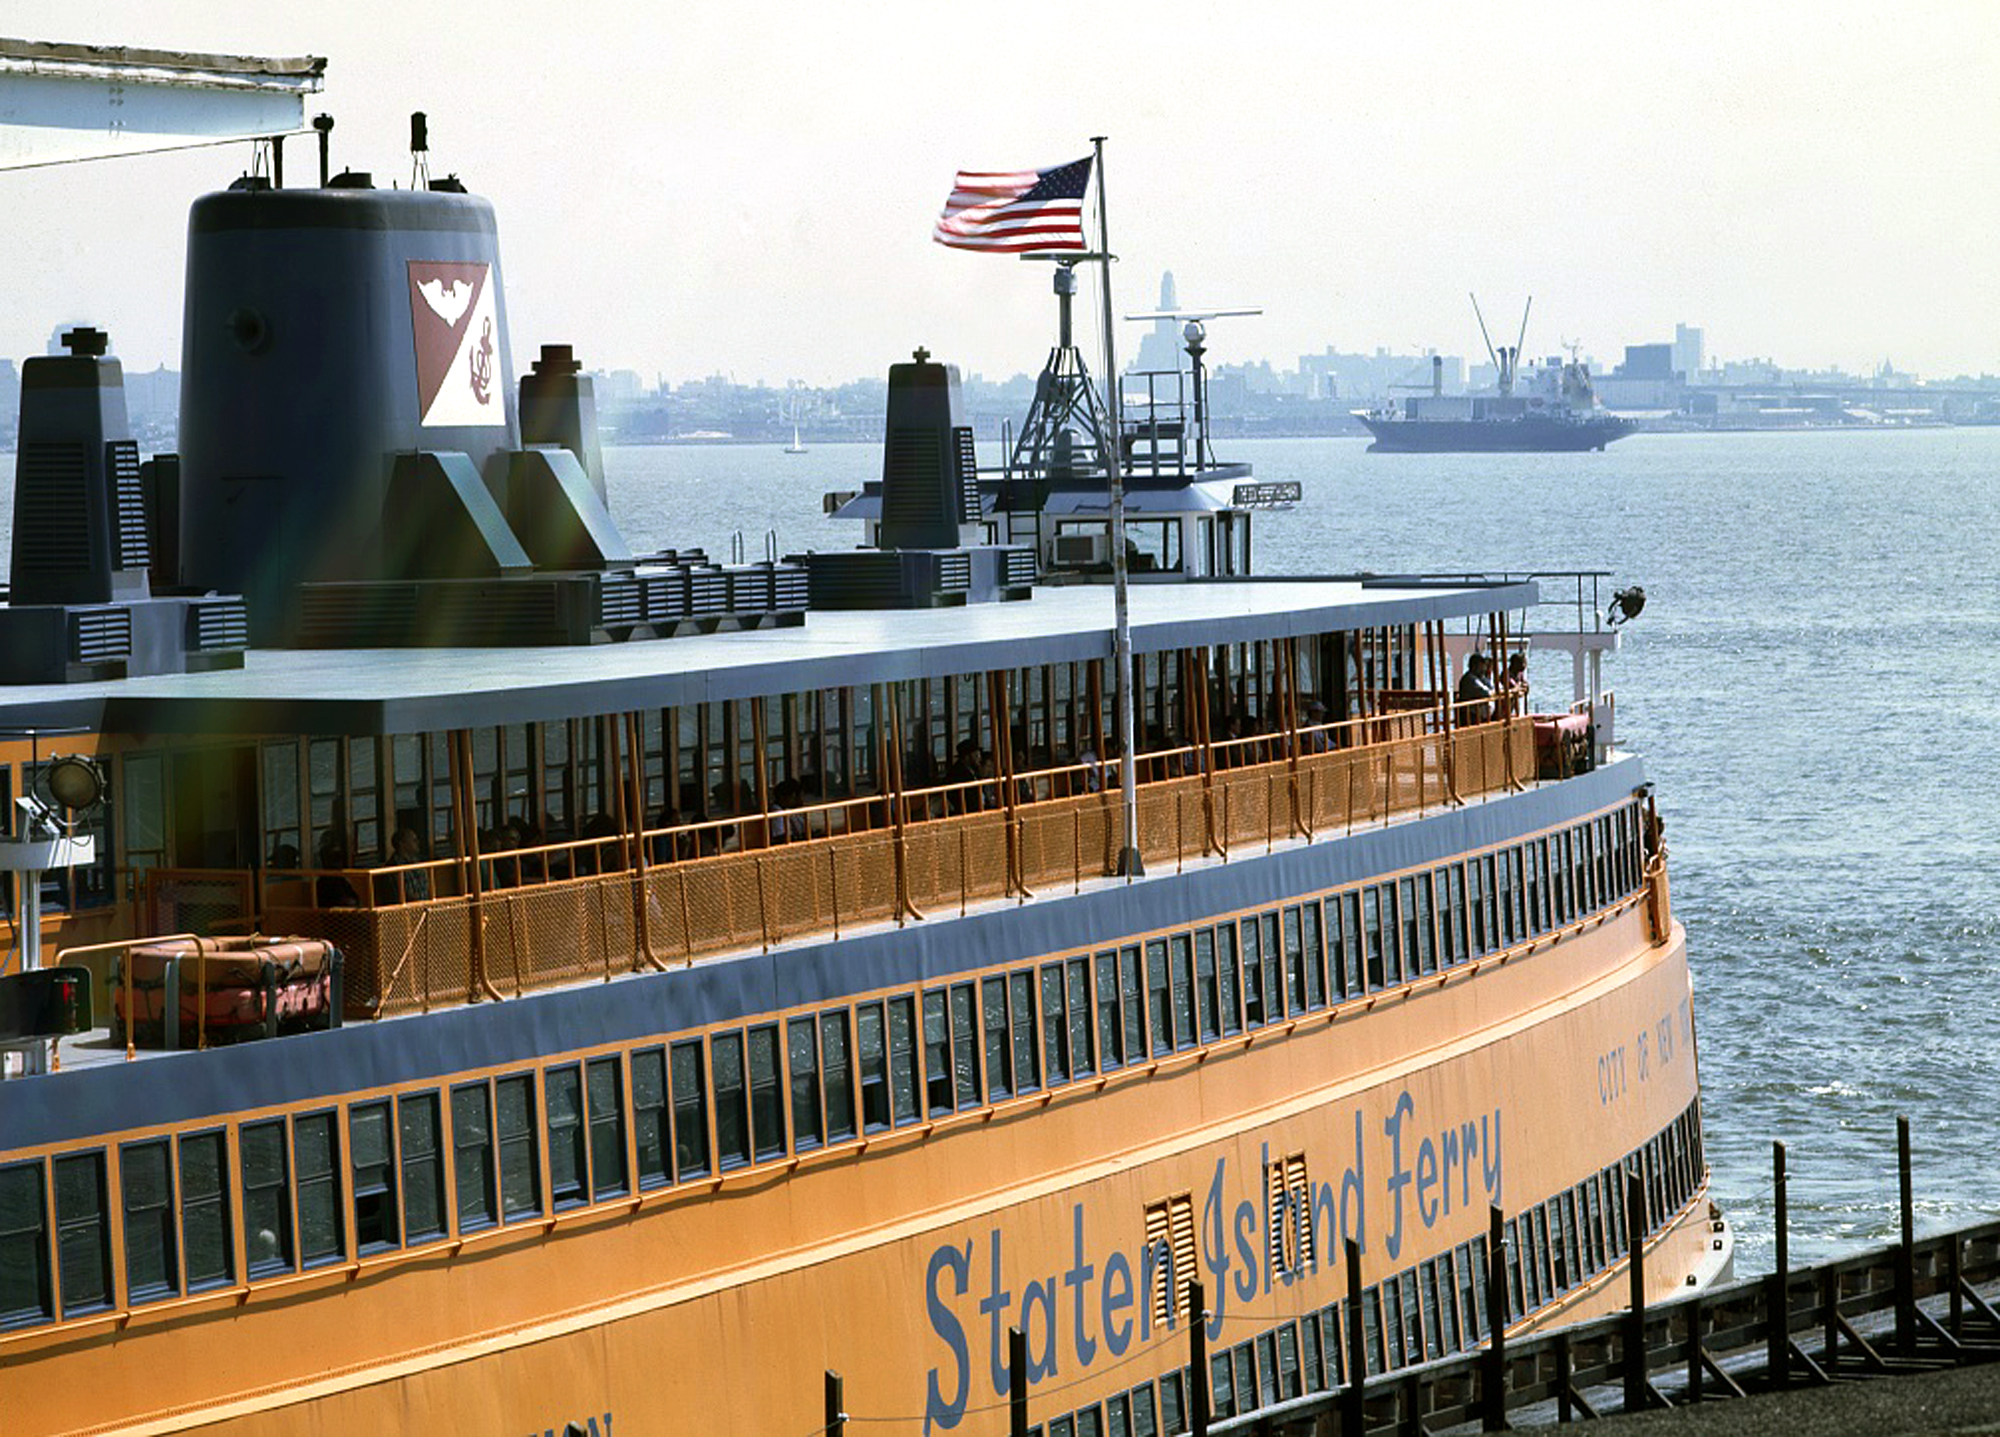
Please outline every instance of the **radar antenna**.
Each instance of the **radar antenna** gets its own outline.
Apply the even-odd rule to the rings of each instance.
[[[1206,378],[1203,357],[1206,347],[1206,322],[1217,318],[1262,315],[1262,307],[1237,307],[1201,309],[1181,308],[1132,313],[1123,316],[1130,321],[1184,320],[1183,339],[1191,362],[1194,410],[1196,468],[1212,467],[1215,462],[1209,439],[1205,390]]]

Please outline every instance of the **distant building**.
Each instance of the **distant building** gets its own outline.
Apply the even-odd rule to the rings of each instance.
[[[18,427],[19,409],[19,375],[11,359],[0,358],[0,437],[10,440]]]
[[[1178,320],[1156,319],[1142,336],[1133,359],[1127,367],[1126,373],[1175,372],[1181,368],[1183,358],[1181,324]],[[1177,309],[1176,287],[1172,271],[1165,271],[1161,279],[1158,309],[1163,311]]]
[[[1704,332],[1701,328],[1677,323],[1672,348],[1672,369],[1686,382],[1693,382],[1703,369],[1705,360]]]
[[[1641,380],[1671,380],[1675,372],[1672,344],[1626,345],[1624,362],[1616,367],[1613,377],[1620,379]]]

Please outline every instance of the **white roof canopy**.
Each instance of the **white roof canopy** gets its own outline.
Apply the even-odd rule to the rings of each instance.
[[[304,96],[319,91],[326,61],[318,57],[264,58],[61,44],[0,38],[0,170],[189,147],[298,131],[304,125]]]

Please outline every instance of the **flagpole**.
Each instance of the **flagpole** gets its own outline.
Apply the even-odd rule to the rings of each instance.
[[[1114,602],[1114,664],[1116,676],[1116,723],[1121,752],[1120,769],[1124,839],[1117,868],[1127,879],[1144,875],[1137,830],[1133,658],[1130,635],[1124,493],[1120,463],[1121,420],[1114,338],[1114,318],[1110,280],[1111,248],[1109,240],[1104,163],[1104,136],[1092,137],[1098,190],[1103,312],[1102,335],[1107,406],[1110,432],[1104,456],[1110,492],[1110,546],[1112,550]]]

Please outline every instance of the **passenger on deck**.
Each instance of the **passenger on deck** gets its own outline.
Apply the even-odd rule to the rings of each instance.
[[[1511,716],[1528,712],[1528,697],[1530,685],[1527,675],[1526,653],[1518,651],[1509,657],[1505,673],[1504,687],[1508,695],[1508,711]]]
[[[1475,651],[1468,657],[1463,674],[1457,687],[1456,696],[1460,706],[1457,721],[1460,725],[1473,725],[1487,723],[1491,716],[1491,701],[1494,691],[1489,660],[1484,653]]]
[[[1308,703],[1305,713],[1307,731],[1303,736],[1303,753],[1318,754],[1330,751],[1332,744],[1330,733],[1326,726],[1328,719],[1328,712],[1325,704],[1316,699]]]
[[[947,796],[947,808],[951,814],[956,815],[978,810],[984,805],[978,785],[980,777],[980,749],[976,738],[967,738],[958,744],[953,761],[944,774],[944,783],[952,786]]]
[[[428,871],[420,868],[376,880],[378,902],[415,902],[428,900],[432,896]],[[392,838],[388,867],[397,868],[424,862],[421,838],[411,827],[398,827]]]
[[[323,872],[316,881],[315,892],[317,907],[359,907],[359,896],[345,875],[338,872]],[[348,849],[335,830],[329,829],[322,833],[316,848],[316,867],[323,870],[339,870],[349,867]]]

